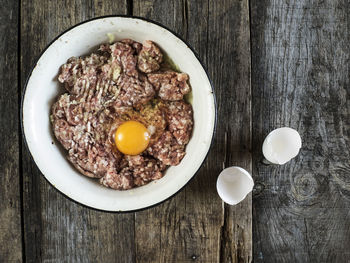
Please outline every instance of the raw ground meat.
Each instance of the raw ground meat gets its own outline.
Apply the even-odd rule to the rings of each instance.
[[[129,189],[135,186],[141,186],[153,180],[159,179],[163,176],[162,171],[166,169],[166,165],[155,159],[150,157],[146,157],[139,155],[134,156],[125,156],[124,160],[124,166],[119,173],[111,172],[107,172],[106,176],[100,179],[100,183],[106,186],[111,188],[118,189],[122,188],[125,189]]]
[[[191,91],[190,87],[187,83],[188,79],[188,75],[184,73],[177,73],[173,71],[168,71],[163,73],[158,73],[148,74],[148,78],[149,82],[153,85],[158,92],[158,96],[162,99],[171,101],[182,100],[184,95],[189,93]]]
[[[116,107],[125,106],[134,107],[139,108],[143,104],[145,104],[153,98],[155,94],[153,87],[148,81],[146,77],[142,76],[139,78],[132,77],[124,74],[119,77],[117,84],[121,89],[120,93],[117,99]]]
[[[101,184],[114,189],[123,190],[143,185],[162,177],[168,165],[178,165],[185,154],[185,147],[192,133],[193,119],[192,106],[183,101],[183,95],[190,92],[187,74],[169,71],[165,72],[159,71],[164,55],[152,41],[146,41],[142,44],[129,39],[124,39],[111,45],[105,44],[100,46],[99,51],[83,58],[71,58],[62,66],[58,79],[65,87],[67,92],[59,97],[52,107],[51,120],[55,136],[67,152],[67,158],[81,173],[89,177],[98,178]],[[120,124],[128,120],[137,120],[146,126],[151,134],[151,138],[148,149],[139,155],[133,156],[124,155],[117,150],[114,140],[115,133]]]
[[[163,55],[160,50],[152,41],[147,40],[143,42],[143,46],[139,54],[138,59],[138,69],[143,72],[145,73],[149,73],[154,72],[160,69],[160,64],[163,60]]]
[[[158,141],[153,145],[147,149],[148,153],[156,158],[166,165],[175,165],[179,164],[182,159],[185,155],[185,148],[184,146],[179,144],[173,135],[169,131],[165,131],[162,135]]]
[[[120,41],[133,47],[136,53],[139,54],[142,48],[142,44],[133,40],[129,39],[124,39]]]
[[[192,133],[193,125],[193,115],[192,106],[184,101],[177,101],[173,102],[169,102],[167,105],[166,114],[166,118],[169,126],[169,130],[173,135],[177,141],[180,145],[186,145],[189,141],[190,137]]]
[[[107,171],[107,172],[104,177],[100,179],[100,183],[105,186],[108,187],[115,189],[121,189],[125,190],[130,189],[134,187],[134,183],[132,171],[129,169],[125,168],[123,169],[122,169],[120,173],[115,172],[114,170],[110,171]]]
[[[136,185],[143,185],[148,182],[152,180],[160,179],[163,175],[162,176],[162,172],[166,167],[167,166],[153,158],[149,157],[145,157],[140,155],[135,155],[137,156],[125,156],[125,158],[128,162],[128,167],[133,171],[133,175],[135,179],[134,181]]]
[[[97,80],[96,76],[98,68],[108,61],[106,57],[95,54],[91,54],[91,55],[84,58],[79,58],[73,57],[68,60],[66,64],[61,67],[61,71],[58,79],[60,82],[65,84],[65,87],[70,94],[79,95],[83,93],[87,89],[91,86],[95,85]]]

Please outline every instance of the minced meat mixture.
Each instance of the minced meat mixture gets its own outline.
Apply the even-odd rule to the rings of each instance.
[[[188,75],[171,70],[169,65],[163,62],[163,55],[159,47],[151,41],[147,40],[142,44],[129,39],[125,39],[112,44],[103,44],[96,53],[80,58],[72,57],[61,68],[58,78],[59,82],[63,83],[67,92],[59,97],[52,107],[51,120],[55,136],[67,151],[69,161],[83,174],[89,177],[98,178],[100,183],[107,187],[120,190],[128,189],[146,184],[163,176],[164,172],[169,165],[178,165],[185,155],[185,147],[191,136],[193,125],[193,115],[192,106],[183,100],[184,95],[191,91],[188,81]],[[148,148],[141,155],[131,156],[125,155],[118,151],[114,142],[115,132],[120,125],[127,120],[135,120],[141,122],[150,131],[151,137]]]

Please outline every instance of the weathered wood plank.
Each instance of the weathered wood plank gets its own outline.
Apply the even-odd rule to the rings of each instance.
[[[349,1],[343,0],[308,1],[289,1],[251,0],[252,41],[253,147],[254,175],[258,185],[253,201],[254,227],[253,225],[255,262],[349,262],[350,226],[350,175],[350,133],[350,101],[349,96],[350,32]],[[303,147],[298,157],[284,166],[265,166],[260,163],[262,141],[269,131],[280,126],[289,126],[298,130],[303,140]]]
[[[0,110],[1,114],[0,123],[0,153],[0,232],[0,262],[20,262],[22,259],[21,217],[20,198],[19,159],[19,142],[18,107],[19,96],[18,95],[18,69],[17,65],[18,59],[18,3],[15,1],[7,0],[1,2],[0,11],[0,33],[1,37],[0,44],[0,51],[2,55],[0,57]]]
[[[219,260],[220,233],[223,216],[223,209],[222,204],[215,191],[216,174],[221,167],[215,159],[215,154],[211,154],[193,181],[180,193],[174,198],[160,206],[143,212],[136,215],[135,231],[137,260],[139,262],[172,262],[188,262],[196,260],[203,262],[215,262]],[[164,24],[188,40],[199,53],[200,57],[206,62],[208,49],[207,42],[208,15],[208,5],[206,1],[201,2],[173,1],[134,1],[134,14],[150,18]]]
[[[132,262],[134,258],[134,242],[133,238],[134,226],[134,214],[118,214],[104,213],[86,208],[67,199],[48,184],[29,157],[27,150],[23,149],[24,210],[25,248],[27,262]],[[22,85],[40,51],[60,32],[79,22],[92,17],[108,14],[127,14],[127,3],[123,1],[71,1],[67,2],[57,1],[21,1],[21,48],[22,52],[21,59]]]
[[[217,142],[213,147],[214,154],[222,160],[221,167],[240,166],[251,172],[251,99],[250,76],[250,43],[249,10],[248,1],[210,1],[209,30],[208,38],[209,52],[208,58],[209,70],[213,79],[218,101],[218,111]],[[252,258],[252,205],[251,194],[244,201],[236,206],[225,205],[224,225],[222,229],[221,250],[220,262],[251,262]]]
[[[242,262],[249,262],[251,258],[251,196],[241,206],[233,208],[228,207],[224,225],[224,210],[223,205],[216,193],[216,178],[223,166],[239,165],[251,170],[250,141],[250,78],[249,25],[249,10],[247,1],[226,1],[218,3],[214,1],[134,1],[134,14],[144,16],[163,23],[184,37],[192,45],[208,68],[214,83],[218,105],[218,114],[219,118],[216,137],[207,160],[193,181],[176,197],[160,206],[143,212],[136,215],[136,256],[138,261],[144,262],[146,257],[147,262],[187,262],[197,260],[201,262],[217,262],[221,261]],[[230,141],[225,141],[225,134],[229,134]],[[224,151],[225,143],[228,148]],[[242,130],[242,123],[246,124]]]

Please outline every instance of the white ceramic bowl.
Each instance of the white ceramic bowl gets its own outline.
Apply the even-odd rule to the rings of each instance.
[[[74,26],[56,38],[43,52],[32,71],[27,82],[22,101],[22,123],[25,140],[35,162],[47,180],[61,192],[70,198],[84,205],[97,209],[109,211],[131,211],[141,209],[155,205],[167,199],[179,191],[195,174],[204,160],[210,147],[214,131],[216,116],[215,102],[212,87],[208,76],[201,63],[188,45],[173,33],[161,25],[141,18],[117,16],[109,16],[90,20]],[[67,160],[63,151],[57,144],[51,129],[49,118],[51,105],[56,99],[59,93],[64,92],[58,82],[57,77],[60,66],[73,56],[79,56],[88,54],[95,50],[100,44],[108,42],[107,33],[115,34],[117,40],[125,38],[130,38],[140,42],[147,39],[152,40],[165,50],[179,68],[190,76],[190,82],[193,92],[194,128],[192,137],[186,149],[187,154],[178,166],[170,167],[163,178],[152,182],[144,186],[124,191],[113,190],[99,185],[97,181],[86,177],[73,168]]]

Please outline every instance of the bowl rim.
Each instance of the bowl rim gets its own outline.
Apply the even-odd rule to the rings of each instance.
[[[199,57],[199,56],[192,46],[186,41],[177,33],[171,29],[164,25],[159,22],[144,17],[129,15],[105,15],[91,18],[80,22],[71,26],[59,34],[48,43],[35,59],[34,63],[31,67],[31,69],[26,78],[23,89],[21,93],[20,112],[20,121],[22,142],[24,142],[25,148],[29,153],[30,159],[36,166],[44,178],[55,190],[69,200],[77,204],[86,208],[101,212],[123,214],[132,213],[142,211],[157,206],[174,197],[186,187],[193,179],[198,173],[203,164],[206,160],[213,144],[214,138],[216,133],[217,123],[217,105],[215,92],[213,83],[209,75],[208,71],[206,67]],[[58,39],[63,35],[74,28],[86,23],[96,20],[108,18],[112,18],[110,17],[127,18],[142,20],[147,22],[152,23],[163,28],[171,33],[181,40],[191,51],[199,62],[204,70],[207,76],[211,88],[214,104],[214,123],[213,130],[210,143],[209,148],[204,158],[196,172],[192,176],[180,189],[168,197],[152,205],[148,206],[138,209],[122,211],[120,210],[114,211],[101,209],[93,207],[83,204],[67,195],[54,186],[46,177],[44,173],[42,173],[40,169],[36,163],[34,158],[29,148],[24,130],[23,113],[23,107],[27,86],[35,67],[42,56],[51,45]]]

